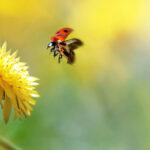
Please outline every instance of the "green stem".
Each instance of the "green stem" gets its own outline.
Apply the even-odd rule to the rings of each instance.
[[[7,140],[2,137],[0,137],[0,147],[4,148],[6,150],[22,150]]]

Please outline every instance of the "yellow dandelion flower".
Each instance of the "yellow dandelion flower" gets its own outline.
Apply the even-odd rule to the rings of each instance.
[[[12,107],[14,110],[14,119],[18,118],[16,117],[22,118],[23,114],[25,116],[29,116],[31,111],[32,111],[32,106],[31,108],[30,104],[34,105],[35,103],[35,101],[31,98],[34,97],[39,97],[39,94],[35,91],[34,86],[38,84],[35,81],[38,79],[30,76],[27,70],[28,67],[24,65],[26,65],[26,64],[19,61],[19,58],[16,58],[17,51],[16,53],[10,54],[12,50],[6,51],[6,44],[5,42],[1,48],[0,46],[0,104],[3,111],[3,114],[5,122],[7,123],[9,119],[11,113]]]

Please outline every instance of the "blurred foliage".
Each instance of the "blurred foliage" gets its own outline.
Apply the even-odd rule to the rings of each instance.
[[[0,34],[1,32],[0,41],[1,46],[6,39],[9,48],[18,49],[21,60],[28,63],[31,74],[40,78],[40,85],[38,90],[41,96],[38,100],[31,117],[21,120],[13,121],[12,119],[6,126],[2,119],[2,114],[0,120],[0,134],[24,149],[31,150],[47,150],[51,149],[60,150],[144,150],[150,149],[149,139],[150,133],[150,121],[149,116],[150,110],[149,108],[150,104],[149,100],[150,96],[149,92],[150,88],[150,73],[149,69],[150,59],[150,45],[149,41],[150,37],[149,20],[150,15],[149,6],[149,0],[90,0],[75,1],[71,0],[64,1],[60,0],[53,1],[49,0],[28,1],[24,0],[0,0]],[[79,38],[84,41],[84,46],[76,50],[76,63],[70,67],[63,58],[61,65],[57,63],[57,58],[53,58],[46,49],[48,43],[50,38],[58,29],[63,27],[71,27],[75,30],[68,38],[75,37]]]

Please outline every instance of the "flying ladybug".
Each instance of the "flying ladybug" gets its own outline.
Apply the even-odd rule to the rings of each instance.
[[[80,39],[74,38],[67,40],[65,39],[69,36],[68,35],[74,30],[70,28],[63,28],[59,30],[55,33],[55,35],[51,37],[51,42],[47,45],[47,49],[50,48],[50,52],[54,54],[53,55],[55,58],[58,54],[59,55],[58,57],[58,61],[60,64],[60,58],[61,60],[63,56],[67,59],[67,63],[70,64],[74,63],[75,59],[75,55],[74,50],[78,48],[78,47],[83,45],[83,43]]]

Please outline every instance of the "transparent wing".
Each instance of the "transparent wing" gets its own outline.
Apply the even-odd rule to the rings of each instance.
[[[70,50],[73,50],[78,48],[78,47],[83,45],[83,42],[81,40],[74,38],[72,39],[67,40],[64,42],[68,45],[66,46],[69,46]]]

